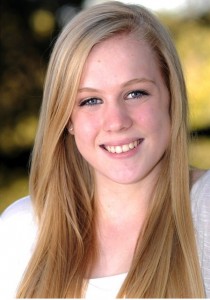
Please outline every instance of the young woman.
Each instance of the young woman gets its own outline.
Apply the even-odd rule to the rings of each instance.
[[[88,9],[80,13],[66,26],[55,44],[47,74],[39,126],[34,148],[30,178],[30,196],[15,203],[2,216],[2,238],[3,244],[1,268],[4,272],[1,282],[3,290],[17,291],[17,297],[38,298],[89,298],[94,297],[107,298],[111,297],[126,298],[201,298],[210,295],[210,261],[209,257],[210,231],[210,171],[189,171],[188,162],[187,98],[182,71],[176,51],[168,33],[154,16],[143,7],[115,2],[109,2]]]

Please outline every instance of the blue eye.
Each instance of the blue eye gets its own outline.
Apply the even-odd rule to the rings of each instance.
[[[97,98],[90,98],[82,101],[81,102],[79,105],[80,106],[90,106],[97,105],[102,103],[102,100]]]
[[[127,94],[126,99],[138,99],[144,97],[142,96],[147,96],[149,95],[148,92],[147,92],[143,90],[137,90],[133,91]]]

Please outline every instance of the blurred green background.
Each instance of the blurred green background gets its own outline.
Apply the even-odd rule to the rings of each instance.
[[[37,125],[46,68],[54,41],[64,24],[70,19],[81,9],[83,1],[47,0],[1,0],[1,25],[0,48],[1,63],[0,82],[0,212],[13,201],[28,194],[28,179],[30,155],[32,148]],[[183,66],[187,84],[190,104],[190,127],[192,138],[190,146],[190,159],[192,165],[201,168],[210,168],[210,10],[203,10],[198,12],[194,11],[190,13],[187,11],[180,14],[159,13],[160,18],[168,27],[175,41]]]

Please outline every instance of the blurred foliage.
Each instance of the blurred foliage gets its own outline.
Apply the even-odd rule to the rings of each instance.
[[[28,194],[28,184],[29,160],[37,125],[45,73],[50,53],[55,38],[58,34],[61,28],[72,16],[78,12],[82,4],[82,0],[5,0],[1,0],[0,23],[1,28],[0,45],[0,54],[1,58],[0,65],[1,69],[0,76],[0,166],[0,212],[13,201],[22,196]]]
[[[1,69],[0,76],[0,158],[0,212],[10,203],[16,199],[28,193],[28,186],[29,159],[33,144],[41,101],[44,78],[49,57],[54,41],[62,26],[79,11],[82,1],[52,0],[1,0],[1,27],[0,50],[1,59],[0,64]],[[190,127],[193,134],[197,136],[197,140],[193,140],[190,147],[190,156],[192,165],[203,168],[210,168],[210,50],[210,12],[206,11],[200,15],[194,15],[190,18],[187,14],[181,16],[159,15],[163,22],[169,27],[181,57],[188,88],[190,105]]]
[[[208,11],[199,16],[192,18],[186,17],[181,19],[177,17],[162,16],[163,21],[169,27],[175,41],[182,63],[187,86],[189,99],[190,113],[190,126],[191,130],[199,130],[205,128],[210,128],[210,11]]]
[[[191,165],[193,166],[197,166],[202,169],[210,168],[210,139],[206,137],[202,137],[198,138],[193,138],[190,145],[190,150],[189,152]]]

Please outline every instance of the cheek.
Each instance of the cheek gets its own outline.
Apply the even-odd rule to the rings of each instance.
[[[146,107],[141,113],[139,116],[139,121],[144,129],[149,133],[153,134],[164,135],[169,136],[170,128],[170,118],[168,110],[166,107],[162,108]]]
[[[74,129],[74,133],[75,139],[77,143],[83,142],[83,146],[84,148],[84,143],[94,137],[96,131],[97,125],[93,117],[92,119],[91,116],[84,114],[77,114],[72,116],[72,121]]]

